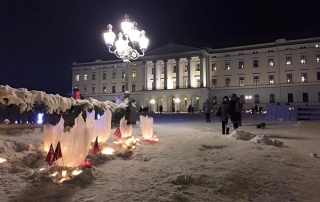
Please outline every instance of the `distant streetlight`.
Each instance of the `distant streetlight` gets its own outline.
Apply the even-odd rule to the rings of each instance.
[[[155,100],[153,99],[151,99],[150,102],[150,104],[153,104],[151,105],[155,104]]]
[[[145,36],[146,32],[143,30],[141,31],[137,30],[137,22],[129,22],[129,15],[125,14],[125,21],[121,23],[123,33],[119,31],[118,39],[115,43],[116,48],[113,52],[111,49],[114,43],[115,38],[115,34],[112,30],[112,25],[110,24],[107,26],[108,30],[104,35],[105,43],[109,50],[109,52],[115,54],[118,58],[122,59],[125,64],[125,86],[124,91],[128,90],[128,65],[131,60],[135,60],[139,58],[144,56],[144,54],[148,47],[149,39]],[[139,44],[142,54],[138,53],[137,46]],[[131,41],[132,47],[129,44]],[[125,41],[123,38],[124,35]]]

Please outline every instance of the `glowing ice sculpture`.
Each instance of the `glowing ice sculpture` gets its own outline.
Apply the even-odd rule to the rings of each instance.
[[[99,117],[101,118],[97,120],[94,120],[94,129],[93,134],[92,141],[93,143],[98,135],[98,142],[106,142],[110,135],[111,129],[111,112],[108,108],[103,115]]]
[[[132,127],[131,123],[130,125],[127,125],[127,121],[124,116],[120,121],[120,129],[122,137],[131,137],[132,135]]]
[[[154,128],[153,118],[151,117],[147,117],[149,116],[144,117],[143,115],[140,115],[141,130],[143,138],[146,139],[152,139],[153,137],[153,126]]]

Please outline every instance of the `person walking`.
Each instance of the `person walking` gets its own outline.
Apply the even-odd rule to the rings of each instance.
[[[159,108],[160,114],[162,114],[163,110],[162,104]]]
[[[206,123],[211,122],[210,116],[212,107],[212,104],[209,100],[208,98],[204,104],[203,102],[203,111],[205,114],[206,119]]]
[[[223,99],[223,101],[220,106],[221,110],[221,114],[222,130],[222,134],[229,134],[229,128],[227,126],[229,110],[229,98],[226,96],[224,96]]]
[[[241,121],[241,117],[240,104],[237,99],[237,95],[233,93],[230,96],[229,111],[229,115],[231,120],[233,124],[234,130],[237,129],[238,129],[240,121]]]

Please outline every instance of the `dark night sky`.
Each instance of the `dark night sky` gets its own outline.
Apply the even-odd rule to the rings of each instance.
[[[129,1],[109,0],[46,1],[42,0],[1,0],[0,5],[0,85],[9,85],[13,87],[25,87],[31,90],[41,90],[50,93],[57,93],[64,95],[71,90],[71,67],[73,61],[80,62],[93,61],[97,59],[116,59],[116,57],[108,52],[103,40],[102,35],[109,23],[113,24],[116,35],[120,30],[120,23],[123,19],[124,14],[128,13],[131,19],[138,22],[138,28],[145,30],[150,41],[149,50],[158,48],[172,41],[173,43],[201,48],[205,46],[215,48],[258,43],[272,42],[279,38],[294,39],[319,36],[320,26],[320,0],[212,0],[208,1],[172,0],[133,0]]]

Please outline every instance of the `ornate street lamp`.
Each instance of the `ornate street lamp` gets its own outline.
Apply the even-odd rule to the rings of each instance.
[[[140,31],[137,28],[138,23],[129,21],[129,15],[125,14],[125,21],[121,23],[123,33],[119,31],[118,39],[115,43],[115,47],[116,49],[112,51],[111,49],[114,43],[115,38],[115,34],[112,30],[112,25],[110,24],[107,26],[108,30],[104,35],[105,43],[109,50],[109,52],[115,54],[118,58],[122,59],[125,64],[125,87],[124,91],[128,90],[128,65],[131,60],[135,60],[139,58],[144,56],[144,54],[148,47],[149,39],[145,37],[146,32],[144,30]],[[139,53],[137,48],[138,44],[142,53],[142,54]]]

